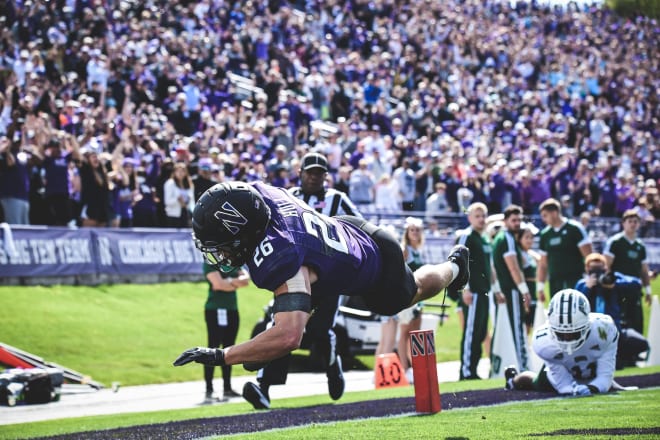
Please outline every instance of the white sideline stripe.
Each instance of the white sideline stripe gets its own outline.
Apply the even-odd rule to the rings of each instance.
[[[113,393],[111,387],[93,392],[62,395],[60,401],[37,405],[22,405],[14,407],[0,406],[0,426],[11,424],[100,415],[111,415],[169,410],[175,410],[200,407],[204,398],[205,385],[203,380],[189,382],[134,386],[122,386],[117,393]],[[316,395],[326,396],[329,404],[331,400],[327,393],[327,379],[325,373],[290,373],[285,386],[272,386],[269,390],[272,408],[277,409],[279,399]],[[345,393],[374,390],[373,371],[357,371],[351,370],[344,373],[346,381]],[[456,382],[459,377],[460,361],[438,363],[437,368],[439,382]],[[255,380],[255,375],[243,375],[232,377],[232,387],[236,390],[241,390],[246,382]],[[478,370],[480,376],[486,378],[490,368],[488,359],[482,358]],[[218,394],[222,389],[221,378],[217,375],[214,383]],[[234,398],[223,404],[244,403],[244,398]]]
[[[463,346],[462,371],[463,376],[466,377],[470,375],[470,373],[472,350],[471,351],[474,329],[474,324],[476,313],[478,298],[478,294],[472,293],[472,302],[468,309],[468,316],[465,325],[466,330],[465,334],[465,338]]]

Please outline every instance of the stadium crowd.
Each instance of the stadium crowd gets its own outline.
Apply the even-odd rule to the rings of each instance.
[[[263,180],[284,188],[299,184],[300,159],[307,151],[320,151],[329,158],[329,184],[346,191],[355,203],[384,209],[426,211],[430,216],[462,212],[470,203],[485,202],[492,214],[515,202],[528,214],[538,214],[539,203],[551,196],[561,200],[568,218],[587,212],[594,216],[615,217],[634,207],[646,223],[660,217],[660,149],[658,48],[660,26],[650,18],[624,19],[596,6],[549,8],[532,4],[474,0],[433,2],[417,0],[341,1],[144,1],[63,0],[45,1],[0,2],[0,198],[8,223],[98,226],[187,226],[194,198],[214,182],[226,180]]]

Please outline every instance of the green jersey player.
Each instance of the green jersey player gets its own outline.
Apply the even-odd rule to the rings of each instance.
[[[584,227],[579,222],[563,217],[560,210],[560,202],[551,198],[544,201],[540,206],[541,217],[546,226],[541,232],[539,240],[539,252],[541,256],[537,270],[537,292],[539,301],[545,302],[545,281],[547,276],[549,282],[551,296],[562,289],[571,288],[582,278],[584,265],[584,258],[592,252],[592,243]]]

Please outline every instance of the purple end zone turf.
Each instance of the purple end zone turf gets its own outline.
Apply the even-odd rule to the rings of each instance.
[[[204,437],[264,431],[271,429],[301,426],[313,423],[323,423],[373,417],[382,417],[413,413],[415,408],[414,398],[409,397],[341,404],[333,404],[296,408],[282,408],[265,412],[261,411],[240,415],[179,421],[167,423],[138,426],[47,437],[41,439],[84,440],[116,439],[129,440],[162,438],[193,439]],[[441,394],[442,410],[492,405],[508,402],[545,399],[555,397],[555,393],[524,391],[507,391],[502,388]],[[615,381],[624,386],[635,386],[646,388],[660,386],[660,373],[647,375],[617,377]],[[653,434],[660,433],[660,428],[651,428],[656,431],[643,430],[631,431],[632,428],[613,428],[600,430],[591,434],[606,435],[616,435],[620,430],[623,434]],[[587,435],[590,433],[578,431],[569,435]],[[559,431],[545,435],[566,435]]]

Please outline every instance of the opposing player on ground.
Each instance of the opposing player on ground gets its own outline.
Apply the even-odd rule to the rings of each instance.
[[[176,367],[193,361],[209,365],[227,365],[243,363],[252,369],[285,355],[299,347],[305,326],[313,308],[313,299],[338,292],[348,295],[361,295],[370,310],[383,315],[392,315],[447,288],[451,291],[461,291],[469,278],[469,250],[457,244],[451,251],[447,262],[435,265],[424,265],[413,274],[404,261],[401,247],[391,234],[364,220],[349,216],[331,218],[320,214],[284,190],[259,182],[251,184],[233,182],[216,185],[205,192],[196,205],[193,214],[194,241],[208,262],[225,271],[246,264],[255,286],[274,292],[274,325],[245,343],[222,349],[195,347],[184,352],[173,362]]]
[[[535,331],[533,338],[533,349],[545,363],[538,374],[528,371],[518,374],[514,367],[510,367],[505,371],[506,389],[532,389],[542,391],[555,391],[559,394],[582,396],[606,392],[612,387],[616,361],[618,331],[613,321],[607,314],[591,313],[588,299],[581,293],[573,289],[564,289],[554,295],[549,306],[547,323]]]

